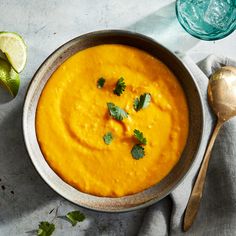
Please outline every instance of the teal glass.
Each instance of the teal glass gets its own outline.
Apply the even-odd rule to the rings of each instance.
[[[221,39],[225,37],[231,33],[236,29],[236,0],[176,0],[176,13],[178,20],[185,30],[192,35],[200,39],[207,40],[214,40]]]

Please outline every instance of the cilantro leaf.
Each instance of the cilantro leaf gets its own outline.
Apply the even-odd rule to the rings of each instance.
[[[105,144],[109,145],[112,141],[113,140],[113,136],[111,132],[107,132],[103,137],[103,139],[105,143]]]
[[[53,234],[51,233],[53,233],[55,229],[55,225],[46,221],[42,221],[44,222],[40,222],[39,227],[37,231],[37,235],[40,236],[49,236]]]
[[[97,88],[102,88],[103,87],[105,83],[105,79],[101,77],[101,78],[98,79],[97,84]]]
[[[144,149],[140,144],[135,144],[137,145],[134,145],[131,151],[131,153],[134,159],[139,160],[141,157],[142,159],[145,154]]]
[[[140,110],[139,105],[139,98],[135,98],[134,103],[133,101],[133,106],[136,111]]]
[[[144,137],[142,132],[136,129],[134,131],[134,135],[137,140],[142,144],[146,145],[147,143],[147,141],[145,137]]]
[[[113,91],[113,93],[117,95],[118,96],[119,96],[125,91],[126,85],[124,81],[124,78],[121,77],[117,82],[116,85],[116,87]]]
[[[120,120],[124,120],[123,119],[128,117],[128,113],[119,107],[112,103],[107,103],[107,105],[110,115],[117,120],[122,121]]]
[[[78,222],[82,222],[85,218],[85,215],[79,211],[72,211],[68,213],[67,212],[66,218],[71,222],[72,226],[75,226]]]
[[[151,96],[150,93],[145,93],[141,95],[140,94],[140,98],[135,98],[133,105],[134,109],[137,111],[138,111],[143,108],[145,108],[149,105],[151,100]]]

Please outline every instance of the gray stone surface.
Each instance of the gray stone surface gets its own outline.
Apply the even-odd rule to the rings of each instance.
[[[33,167],[28,156],[23,142],[21,121],[23,101],[27,87],[35,71],[47,56],[63,43],[83,33],[95,30],[110,28],[122,28],[134,30],[152,36],[173,50],[181,50],[187,52],[196,60],[200,59],[210,53],[225,53],[229,56],[235,57],[234,53],[230,48],[236,37],[235,33],[225,39],[218,42],[200,42],[186,34],[177,24],[174,14],[174,4],[169,4],[173,1],[150,0],[148,2],[144,0],[137,1],[113,0],[40,0],[33,0],[29,1],[21,0],[0,0],[0,31],[14,31],[19,33],[24,37],[28,47],[28,60],[27,65],[21,76],[21,85],[19,93],[15,99],[11,100],[4,91],[0,88],[0,236],[33,235],[39,221],[54,219],[55,210],[50,214],[50,210],[58,208],[58,215],[63,215],[71,210],[80,209],[86,214],[87,219],[77,227],[71,227],[69,223],[57,217],[54,221],[57,227],[55,235],[122,235],[136,235],[142,220],[144,210],[129,213],[115,214],[98,213],[80,208],[63,199],[50,189],[42,180]]]

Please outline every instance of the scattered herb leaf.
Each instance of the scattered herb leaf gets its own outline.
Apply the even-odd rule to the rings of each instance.
[[[103,139],[105,143],[105,144],[109,145],[112,141],[113,140],[113,136],[111,132],[107,132],[103,137]]]
[[[145,93],[141,95],[140,94],[140,98],[136,98],[134,101],[133,106],[136,111],[138,111],[143,108],[146,108],[150,103],[151,99],[151,95],[149,93]]]
[[[133,106],[136,111],[140,110],[139,105],[139,98],[135,98],[134,103],[133,101]]]
[[[117,81],[115,89],[113,90],[114,94],[118,95],[119,96],[125,91],[126,85],[124,81],[124,77],[123,79],[122,77]]]
[[[137,140],[142,144],[146,145],[147,143],[147,141],[145,137],[144,137],[142,132],[136,129],[134,131],[134,135]]]
[[[46,221],[42,221],[44,222],[40,222],[39,227],[37,231],[37,235],[40,236],[49,236],[53,234],[51,233],[53,233],[55,229],[55,225]]]
[[[66,218],[71,222],[72,226],[75,226],[78,222],[82,222],[85,218],[85,215],[79,211],[73,211],[68,213],[67,212]]]
[[[101,78],[98,79],[97,84],[97,88],[102,88],[103,87],[105,83],[105,79],[101,77]]]
[[[134,145],[131,151],[131,153],[134,159],[139,160],[141,158],[145,155],[144,148],[139,144],[135,144],[137,145]]]
[[[124,120],[123,119],[128,117],[128,113],[119,107],[112,103],[107,103],[107,105],[110,115],[117,120],[122,121],[120,120]]]

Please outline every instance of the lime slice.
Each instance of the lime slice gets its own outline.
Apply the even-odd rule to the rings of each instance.
[[[9,62],[1,58],[0,59],[0,84],[9,91],[11,95],[15,97],[16,96],[19,89],[20,82],[20,78],[18,73],[13,69]]]
[[[0,32],[0,50],[4,53],[14,69],[19,73],[23,70],[26,63],[27,53],[26,46],[22,37],[15,33],[9,32]]]

